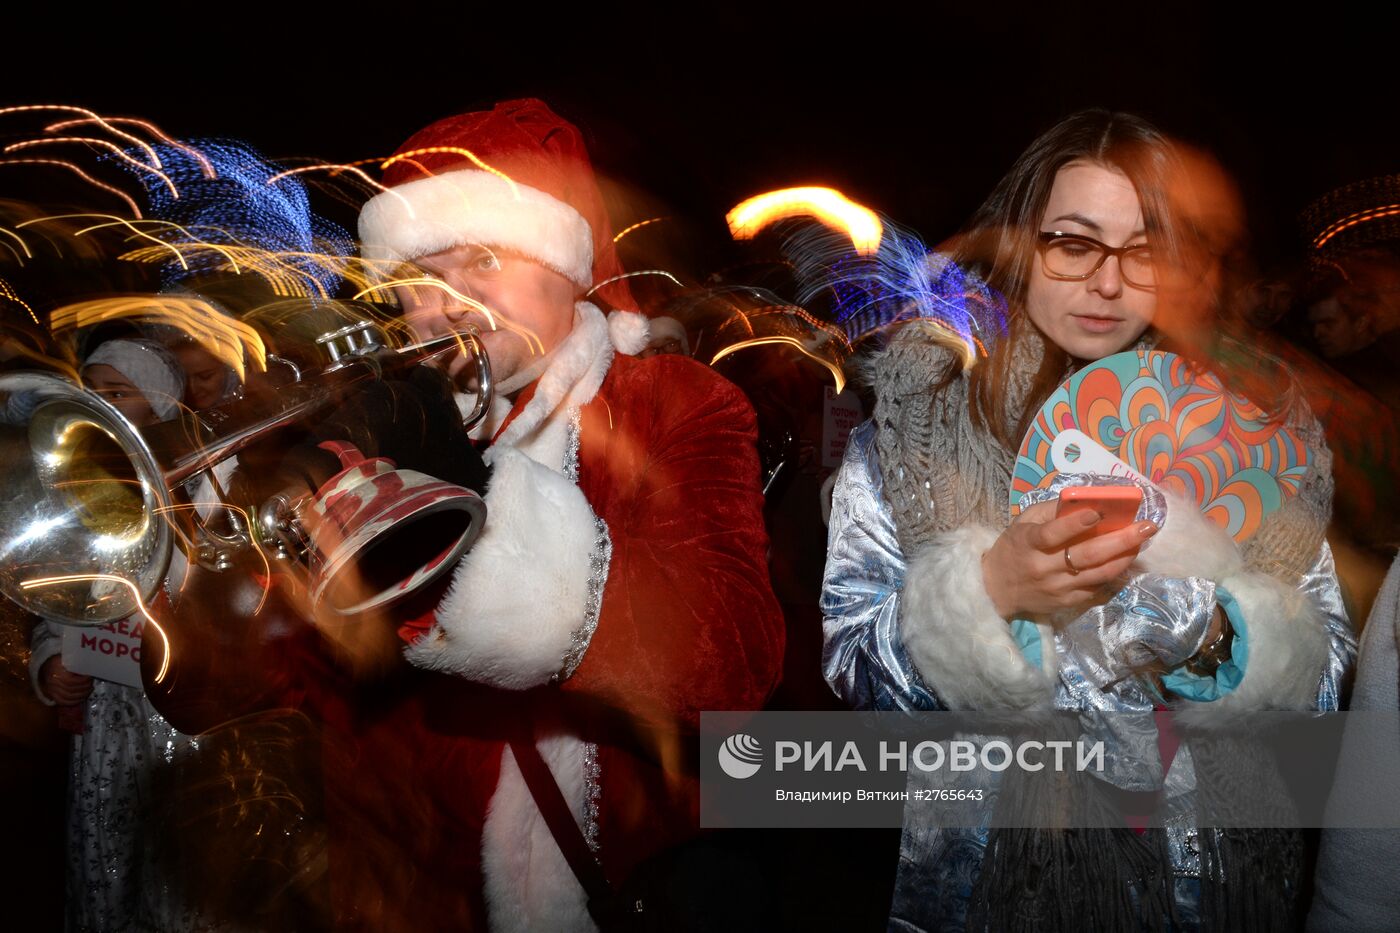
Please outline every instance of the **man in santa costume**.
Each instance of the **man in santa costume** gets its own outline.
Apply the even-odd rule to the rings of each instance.
[[[699,824],[695,734],[701,710],[760,709],[780,675],[783,622],[769,584],[753,412],[737,388],[690,359],[669,355],[635,359],[648,340],[645,317],[623,309],[606,316],[589,298],[619,273],[609,221],[579,131],[536,100],[522,100],[436,122],[408,140],[386,167],[383,192],[367,202],[359,218],[366,258],[411,263],[447,287],[399,288],[406,319],[424,339],[478,326],[492,363],[497,393],[484,456],[491,469],[486,527],[434,611],[400,627],[413,666],[470,681],[472,689],[419,702],[440,742],[418,761],[453,804],[463,836],[450,841],[454,866],[418,865],[418,872],[483,892],[471,900],[493,930],[590,929],[587,900],[503,740],[501,718],[512,718],[532,736],[602,871],[616,885],[642,860],[696,833]],[[448,369],[458,379],[469,363],[458,357]]]

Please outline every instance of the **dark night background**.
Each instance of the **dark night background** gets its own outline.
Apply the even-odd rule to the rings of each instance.
[[[1279,272],[1301,261],[1304,244],[1295,218],[1308,202],[1338,185],[1400,170],[1394,18],[1340,3],[1309,5],[1302,19],[1270,9],[1231,11],[1223,4],[857,4],[783,11],[661,4],[552,22],[541,5],[382,4],[363,14],[327,5],[294,12],[278,5],[128,6],[96,18],[73,11],[8,30],[0,73],[0,105],[60,103],[152,120],[175,138],[228,137],[248,140],[270,158],[313,157],[335,162],[389,155],[410,134],[433,120],[512,97],[539,96],[586,131],[596,165],[613,183],[616,228],[657,215],[686,218],[686,236],[657,247],[672,270],[692,279],[744,259],[724,231],[724,212],[744,198],[774,188],[807,183],[828,184],[937,242],[955,231],[1032,138],[1063,115],[1089,105],[1134,111],[1214,153],[1242,185],[1259,268]],[[0,765],[10,818],[0,823],[7,838],[0,891],[14,929],[49,929],[62,920],[62,748],[18,752],[9,736],[13,706],[0,709]],[[58,181],[60,169],[0,168],[0,199],[44,201],[76,192],[89,206],[117,210],[98,193]],[[0,116],[0,143],[39,135],[37,119]],[[837,858],[829,870],[802,879],[803,891],[844,890]],[[866,868],[867,886],[890,882],[893,865],[876,860]],[[835,842],[890,855],[885,836]],[[317,200],[330,217],[353,231],[353,211]],[[851,928],[872,918],[851,915]]]
[[[654,6],[553,22],[538,8],[514,13],[509,6],[385,7],[360,20],[328,8],[291,14],[272,5],[210,7],[196,24],[178,8],[152,8],[137,28],[121,18],[56,22],[9,35],[0,103],[75,103],[107,114],[146,117],[176,137],[221,136],[247,139],[272,159],[312,156],[334,162],[388,155],[411,133],[434,119],[516,96],[536,95],[585,128],[599,169],[656,199],[618,208],[617,226],[664,213],[711,225],[703,239],[723,240],[723,213],[741,199],[769,188],[816,182],[831,185],[937,241],[954,231],[1034,135],[1071,110],[1093,105],[1133,111],[1216,153],[1244,187],[1258,258],[1267,270],[1301,252],[1295,216],[1308,201],[1347,181],[1397,171],[1393,24],[1337,3],[1309,8],[1305,21],[1274,12],[1229,11],[1226,4],[1061,4],[849,5],[829,13]],[[0,196],[24,197],[27,188],[43,189],[61,170],[11,167],[0,178]],[[0,137],[29,136],[35,121],[9,116]],[[348,227],[354,217],[321,207]]]

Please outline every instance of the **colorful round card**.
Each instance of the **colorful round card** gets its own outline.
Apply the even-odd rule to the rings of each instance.
[[[1080,370],[1050,396],[1034,420],[1016,458],[1011,491],[1011,514],[1017,514],[1023,493],[1049,485],[1059,473],[1087,472],[1131,476],[1197,502],[1205,514],[1240,542],[1253,534],[1264,517],[1297,492],[1311,457],[1306,445],[1279,422],[1271,422],[1254,403],[1225,389],[1219,379],[1169,352],[1138,350],[1109,356]]]

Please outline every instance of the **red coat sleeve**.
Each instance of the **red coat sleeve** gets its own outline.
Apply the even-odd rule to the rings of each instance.
[[[774,688],[781,671],[784,638],[783,619],[769,581],[753,409],[737,388],[704,366],[676,356],[658,356],[641,362],[623,358],[601,392],[584,410],[579,483],[597,514],[605,521],[611,542],[611,555],[595,631],[577,668],[563,684],[565,691],[584,693],[648,722],[694,729],[701,710],[759,709]]]

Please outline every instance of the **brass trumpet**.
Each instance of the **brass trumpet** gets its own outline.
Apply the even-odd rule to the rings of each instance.
[[[177,544],[190,561],[212,570],[228,570],[238,554],[257,547],[272,561],[298,563],[310,576],[311,591],[334,612],[347,615],[390,603],[447,572],[473,544],[485,521],[486,506],[476,492],[404,470],[396,471],[394,488],[415,490],[414,502],[399,501],[390,521],[369,522],[337,538],[333,556],[304,522],[317,516],[315,498],[305,489],[278,493],[245,509],[228,501],[212,469],[282,430],[308,421],[391,370],[413,367],[460,348],[473,354],[478,389],[475,408],[462,419],[468,430],[487,414],[492,388],[490,362],[475,331],[397,349],[386,348],[381,330],[366,321],[323,335],[316,341],[327,357],[320,372],[305,378],[292,366],[293,382],[273,392],[273,408],[249,419],[243,399],[171,426],[169,430],[141,433],[108,401],[60,376],[35,371],[0,375],[0,400],[23,398],[32,412],[24,425],[0,425],[0,467],[6,480],[0,490],[0,591],[29,611],[55,621],[91,627],[125,618],[155,598],[169,571]],[[390,541],[432,537],[433,558],[426,566],[370,573],[377,591],[350,598],[339,593],[342,576],[364,571],[397,548]],[[200,520],[181,488],[204,473],[216,498],[208,517]]]

